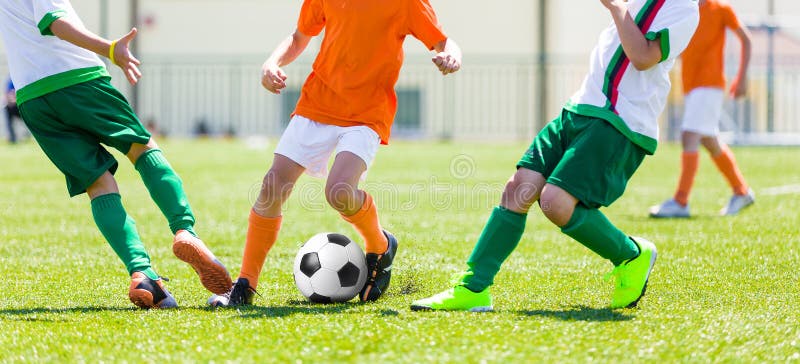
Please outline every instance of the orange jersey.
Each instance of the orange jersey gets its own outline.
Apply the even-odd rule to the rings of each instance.
[[[397,100],[394,88],[403,60],[403,41],[408,34],[422,41],[430,49],[446,38],[428,0],[398,0],[386,1],[364,0],[304,0],[299,17],[297,29],[305,35],[316,36],[325,28],[325,33],[321,48],[303,88],[294,113],[321,123],[343,126],[365,125],[376,131],[385,145],[388,141],[397,106]]]
[[[732,8],[728,3],[717,0],[707,0],[705,4],[700,6],[700,20],[696,31],[689,45],[682,55],[682,77],[684,93],[688,93],[698,87],[714,87],[725,88],[724,63],[724,49],[726,33],[726,28],[739,29],[741,25]]]

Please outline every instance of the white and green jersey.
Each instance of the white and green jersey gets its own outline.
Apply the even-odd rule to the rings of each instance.
[[[659,40],[662,53],[662,58],[660,63],[645,71],[638,71],[631,64],[622,47],[617,29],[613,23],[601,33],[598,43],[591,55],[590,70],[579,91],[572,96],[565,109],[583,115],[600,118],[608,121],[630,140],[644,149],[650,154],[654,153],[657,146],[658,134],[657,118],[663,110],[670,87],[669,73],[679,55],[687,46],[693,35],[699,20],[697,0],[629,0],[628,11],[648,40]]]
[[[58,18],[67,18],[82,26],[82,23],[68,0],[0,0],[0,29],[7,52],[11,78],[17,89],[17,98],[19,105],[29,100],[66,87],[108,75],[105,65],[96,54],[55,37],[50,30],[50,25]]]

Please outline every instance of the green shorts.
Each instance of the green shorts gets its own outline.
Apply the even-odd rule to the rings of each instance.
[[[628,139],[605,120],[581,115],[563,109],[561,116],[547,124],[534,139],[531,145],[516,167],[529,169],[541,173],[546,179],[548,183],[560,187],[575,197],[584,205],[590,208],[608,206],[621,196],[626,188],[626,184],[643,160],[646,152]]]
[[[114,148],[126,155],[133,143],[146,144],[150,138],[150,134],[140,122],[123,95],[110,84],[108,77],[103,77],[61,89],[27,101],[18,106],[25,123],[46,155],[65,176],[70,196],[76,196],[82,193],[106,171],[115,172],[119,163],[100,143]]]

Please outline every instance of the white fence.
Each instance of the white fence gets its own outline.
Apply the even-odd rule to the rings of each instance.
[[[408,99],[400,99],[398,117],[405,115],[402,120],[413,119],[396,135],[417,138],[467,140],[529,140],[547,120],[539,120],[536,62],[531,57],[468,57],[462,71],[445,77],[440,75],[424,56],[408,56],[397,86],[399,92],[407,91]],[[296,92],[278,96],[261,89],[259,76],[262,57],[210,57],[198,56],[170,57],[142,55],[144,77],[137,88],[137,111],[144,123],[152,121],[164,132],[178,136],[192,135],[201,123],[213,134],[257,135],[278,135],[287,121]],[[748,99],[727,105],[722,128],[732,130],[732,141],[741,143],[800,144],[800,64],[792,64],[793,60],[780,61],[775,75],[774,120],[771,131],[767,122],[766,69],[756,60],[750,70],[750,86]],[[555,116],[563,104],[579,85],[586,71],[586,60],[566,57],[551,57],[547,69],[547,119]],[[668,107],[662,118],[662,139],[674,139],[677,135],[682,100],[679,90],[673,90]],[[299,89],[311,67],[308,59],[302,59],[284,69],[288,72],[290,91]],[[121,74],[114,70],[114,83],[128,95],[133,95]],[[0,58],[0,75],[7,74],[5,62]]]

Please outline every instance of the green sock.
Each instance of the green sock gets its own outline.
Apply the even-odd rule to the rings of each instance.
[[[469,269],[461,281],[466,287],[474,292],[481,292],[494,283],[493,279],[500,269],[501,265],[516,247],[521,239],[525,226],[527,214],[520,214],[506,209],[499,205],[494,209],[483,230],[467,262]]]
[[[589,209],[579,204],[575,207],[574,213],[567,224],[561,228],[562,232],[576,240],[588,248],[604,258],[610,260],[615,266],[620,264],[626,260],[636,257],[639,253],[639,249],[630,237],[629,237],[617,228],[597,209]]]
[[[151,269],[150,259],[139,237],[134,221],[126,212],[121,202],[121,196],[115,193],[98,196],[91,200],[92,213],[97,226],[114,251],[124,263],[129,274],[138,271],[142,272],[152,279],[158,279],[158,275]]]
[[[196,236],[193,230],[195,219],[182,186],[182,182],[180,178],[174,171],[159,149],[151,149],[146,151],[140,156],[135,165],[136,170],[140,173],[142,179],[152,198],[168,221],[171,230],[173,234],[180,230],[186,230]]]

